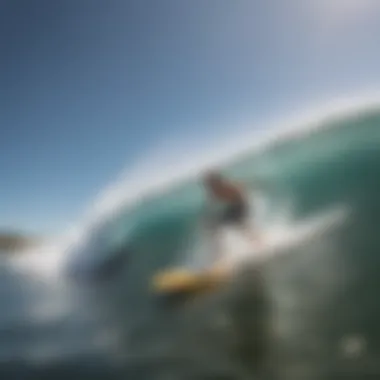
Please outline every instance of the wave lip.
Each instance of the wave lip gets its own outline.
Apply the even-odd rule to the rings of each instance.
[[[97,223],[99,219],[109,218],[122,207],[125,208],[157,194],[167,192],[171,188],[194,178],[206,168],[229,166],[239,161],[248,154],[262,154],[266,151],[286,142],[303,138],[322,130],[341,126],[340,121],[380,110],[380,94],[372,94],[367,96],[360,96],[335,99],[319,107],[311,107],[307,110],[292,116],[257,125],[256,123],[248,129],[254,132],[242,133],[242,137],[229,136],[215,140],[213,145],[219,148],[210,151],[210,146],[201,141],[192,140],[181,148],[177,140],[174,144],[164,144],[163,149],[143,156],[141,161],[121,175],[117,181],[109,185],[106,189],[92,205],[82,226],[86,229]],[[203,151],[197,151],[196,146],[204,147]]]

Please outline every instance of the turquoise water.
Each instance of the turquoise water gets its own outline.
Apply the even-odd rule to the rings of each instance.
[[[149,290],[149,279],[156,271],[178,262],[197,237],[197,225],[203,201],[203,190],[195,179],[122,211],[113,221],[105,221],[79,253],[94,259],[92,270],[101,269],[113,255],[124,257],[105,276],[86,282],[71,283],[65,290],[73,300],[70,313],[65,322],[40,333],[46,339],[70,326],[78,326],[77,318],[84,311],[96,320],[92,329],[109,328],[117,332],[118,339],[103,348],[102,361],[89,354],[84,358],[79,354],[57,364],[48,362],[49,371],[55,368],[66,371],[64,377],[89,378],[119,379],[249,379],[360,379],[380,376],[379,356],[380,352],[380,306],[378,299],[380,256],[380,203],[378,199],[380,192],[380,111],[369,111],[323,124],[321,131],[291,140],[283,140],[261,152],[247,154],[224,171],[232,177],[251,183],[258,180],[266,186],[271,218],[290,224],[342,205],[349,209],[348,217],[340,224],[294,247],[287,249],[287,253],[252,268],[246,266],[236,280],[216,293],[199,298],[178,307],[154,297]],[[81,342],[91,342],[90,333],[77,336]],[[34,368],[37,379],[44,368]],[[73,349],[79,344],[73,342]]]

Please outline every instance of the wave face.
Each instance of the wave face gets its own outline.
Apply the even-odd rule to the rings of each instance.
[[[113,288],[113,296],[122,300],[125,310],[125,321],[131,334],[127,343],[134,353],[153,360],[152,341],[161,343],[164,330],[166,343],[172,333],[171,348],[161,348],[166,355],[186,357],[187,365],[180,366],[184,373],[188,371],[209,371],[211,363],[218,374],[234,371],[254,371],[253,363],[262,363],[263,351],[267,357],[275,354],[279,362],[279,378],[325,378],[326,373],[342,374],[349,365],[351,371],[360,371],[361,365],[376,363],[376,350],[380,349],[376,336],[380,309],[376,304],[377,288],[380,284],[375,271],[379,261],[380,240],[378,230],[380,215],[380,113],[376,109],[324,122],[312,132],[291,138],[280,139],[263,150],[250,152],[222,169],[230,177],[249,183],[259,182],[267,184],[266,197],[268,228],[274,220],[290,225],[342,204],[350,208],[350,214],[344,224],[335,229],[326,229],[324,234],[290,250],[290,254],[261,267],[261,276],[265,278],[265,296],[258,295],[255,277],[242,275],[235,296],[211,296],[205,302],[201,300],[180,317],[176,313],[159,311],[156,301],[148,292],[149,279],[156,271],[184,260],[185,254],[194,253],[199,237],[198,222],[203,204],[203,190],[195,178],[119,211],[115,217],[99,224],[76,249],[71,270],[75,272],[98,271],[113,258],[122,258],[107,275],[121,280]],[[270,335],[264,337],[263,320],[271,322]],[[182,327],[174,327],[174,315],[180,319]],[[265,310],[270,310],[265,305],[269,299],[272,310],[271,318]],[[159,370],[154,364],[151,372],[157,374]],[[359,359],[354,364],[349,359],[354,356]],[[303,375],[290,375],[302,370]],[[195,343],[190,335],[199,339]],[[189,337],[182,331],[190,331]],[[268,344],[274,339],[276,344]]]
[[[264,183],[264,187],[267,209],[272,217],[283,217],[295,219],[307,216],[337,202],[350,202],[350,198],[357,195],[358,189],[362,189],[364,183],[375,180],[370,175],[374,165],[365,165],[366,169],[358,172],[358,168],[372,159],[376,161],[378,145],[380,141],[379,115],[375,110],[354,116],[321,124],[319,129],[299,137],[280,140],[273,144],[263,151],[245,154],[244,157],[222,168],[223,172],[233,179],[252,185]],[[204,193],[197,179],[193,179],[146,199],[138,204],[119,209],[117,214],[103,220],[94,228],[89,230],[87,238],[78,250],[84,262],[99,264],[121,250],[128,250],[132,255],[140,258],[144,263],[137,273],[148,268],[170,264],[191,248],[199,237],[199,223],[203,202]]]

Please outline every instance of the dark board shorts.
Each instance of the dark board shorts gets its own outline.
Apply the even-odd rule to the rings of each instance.
[[[224,211],[219,218],[219,223],[223,225],[237,224],[241,224],[245,222],[248,216],[249,209],[247,205],[245,203],[241,202],[237,202],[227,206],[227,207]]]

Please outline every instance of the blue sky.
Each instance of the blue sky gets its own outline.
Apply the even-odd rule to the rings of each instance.
[[[239,0],[138,0],[134,1],[114,0],[57,0],[15,1],[7,0],[0,3],[0,127],[0,228],[14,228],[41,233],[57,233],[80,216],[91,200],[125,168],[135,163],[167,136],[196,136],[210,139],[225,132],[226,119],[233,127],[235,119],[262,120],[293,109],[302,109],[303,104],[322,100],[327,96],[378,90],[380,82],[380,56],[379,51],[380,19],[379,4],[370,0],[266,0],[261,1]]]

